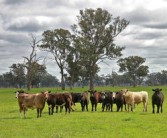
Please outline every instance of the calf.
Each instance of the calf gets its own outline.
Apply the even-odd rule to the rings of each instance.
[[[18,102],[19,106],[20,117],[21,117],[21,113],[23,110],[24,114],[24,118],[26,118],[26,112],[28,108],[33,109],[37,109],[37,118],[40,117],[41,117],[42,111],[45,105],[46,97],[47,96],[43,93],[32,94],[24,93],[24,91],[17,91],[16,94],[16,98],[18,98]]]
[[[134,104],[138,104],[142,102],[143,102],[143,112],[146,112],[147,111],[148,99],[148,93],[146,91],[136,92],[132,92],[126,89],[120,91],[124,92],[123,93],[123,95],[125,99],[126,104],[128,105],[128,112],[129,110],[130,105],[131,107],[131,111],[133,111],[134,105]]]
[[[162,114],[162,109],[164,98],[164,96],[162,92],[162,89],[156,88],[157,89],[153,89],[151,90],[155,93],[152,95],[152,106],[153,110],[152,113],[155,113],[154,109],[155,107],[156,104],[157,106],[157,113],[159,113],[159,109],[161,108],[161,112]]]
[[[95,111],[97,110],[97,105],[98,103],[102,103],[103,99],[102,92],[92,91],[87,91],[90,92],[90,99],[92,107],[92,111],[96,110]]]

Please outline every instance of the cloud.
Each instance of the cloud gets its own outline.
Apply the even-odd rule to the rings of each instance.
[[[114,0],[110,1],[106,0],[102,1],[87,0],[89,1],[81,0],[70,0],[72,1],[64,0],[53,0],[48,2],[48,0],[1,0],[0,2],[1,6],[0,13],[0,72],[8,71],[11,64],[23,61],[23,55],[27,56],[31,52],[31,48],[29,44],[30,40],[28,34],[32,33],[41,39],[41,35],[45,30],[60,29],[58,28],[70,29],[70,25],[77,23],[77,15],[79,15],[79,10],[83,10],[86,8],[90,8],[95,9],[100,7],[109,11],[114,17],[119,16],[131,22],[124,31],[115,39],[115,43],[120,46],[124,46],[126,47],[123,53],[123,57],[134,55],[142,56],[142,57],[146,58],[146,64],[148,64],[152,71],[163,69],[165,69],[166,64],[165,60],[167,57],[165,51],[167,51],[166,47],[167,43],[167,19],[165,15],[167,11],[167,2],[164,0],[126,0],[122,1]],[[115,60],[113,61],[104,61],[108,63],[100,64],[101,69],[100,74],[110,74],[112,69],[117,70],[118,67]],[[47,70],[53,74],[53,75],[58,74],[59,76],[59,69],[51,58],[50,54],[46,61]],[[46,56],[46,52],[45,54],[39,51],[38,52],[39,56]]]
[[[5,0],[4,3],[8,5],[16,5],[25,3],[27,0]]]
[[[28,19],[20,18],[22,19],[17,19],[13,22],[11,22],[8,26],[7,30],[14,31],[26,32],[30,32],[34,33],[32,32],[37,32],[41,30],[44,26],[45,25],[39,24],[39,23],[36,19],[32,18]]]

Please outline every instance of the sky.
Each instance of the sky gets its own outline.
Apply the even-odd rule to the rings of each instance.
[[[29,56],[32,49],[30,45],[31,39],[30,34],[33,34],[39,41],[43,32],[47,30],[59,29],[61,28],[70,30],[71,29],[70,25],[77,24],[77,16],[79,15],[79,11],[90,8],[94,9],[101,8],[106,10],[111,13],[113,17],[118,17],[123,18],[131,22],[124,31],[120,34],[119,34],[115,40],[115,43],[120,46],[124,46],[126,48],[122,52],[123,56],[120,58],[124,58],[130,56],[140,56],[146,59],[145,65],[149,66],[149,72],[159,72],[162,70],[167,70],[167,4],[167,0],[50,0],[52,1],[44,0],[0,0],[0,74],[2,74],[10,71],[10,66],[14,63],[23,63],[24,61],[23,56]],[[48,73],[60,78],[60,71],[53,58],[49,53],[37,49],[37,54],[41,56],[45,57],[45,64],[47,68]],[[111,61],[107,60],[99,64],[100,70],[99,75],[105,74],[103,75],[111,74],[113,70],[118,73],[119,67],[116,63],[118,59]]]

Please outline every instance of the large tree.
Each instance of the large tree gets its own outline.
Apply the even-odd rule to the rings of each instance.
[[[129,77],[131,78],[133,82],[133,86],[135,87],[137,83],[137,81],[142,81],[140,80],[144,78],[143,77],[147,76],[148,72],[149,72],[148,68],[149,67],[142,64],[146,61],[146,59],[138,56],[130,56],[126,58],[122,58],[117,61],[117,62],[120,67],[119,71],[122,72],[128,73]]]
[[[32,50],[29,56],[25,57],[25,56],[23,57],[25,60],[23,65],[26,69],[26,76],[27,84],[27,88],[29,91],[32,85],[32,81],[33,83],[34,78],[36,75],[37,74],[40,72],[45,70],[46,68],[45,66],[38,63],[38,62],[40,59],[40,57],[37,57],[36,50],[37,46],[41,40],[37,40],[35,36],[32,33],[31,36],[32,40],[31,40],[30,44],[32,48]]]
[[[80,58],[82,62],[82,66],[83,65],[87,68],[90,81],[90,89],[93,90],[94,88],[94,82],[95,76],[98,70],[98,64],[99,62],[103,62],[104,59],[116,59],[114,58],[122,56],[121,51],[125,48],[123,47],[117,46],[114,42],[114,38],[119,34],[126,28],[129,23],[129,22],[124,19],[120,19],[120,17],[118,17],[114,18],[109,12],[100,8],[99,8],[95,10],[94,9],[90,9],[80,10],[80,14],[81,15],[77,16],[78,21],[78,24],[76,24],[72,25],[72,28],[75,35],[74,44],[75,47],[80,54]]]
[[[64,71],[66,63],[67,56],[70,50],[69,50],[71,46],[71,34],[68,30],[62,29],[56,29],[54,30],[49,30],[45,31],[42,35],[43,36],[42,43],[39,47],[52,54],[60,70],[61,76],[61,84],[62,90],[65,90],[64,72]]]

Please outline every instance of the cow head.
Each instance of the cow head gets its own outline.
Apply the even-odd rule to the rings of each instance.
[[[95,95],[93,94],[97,92],[96,90],[88,90],[88,92],[89,92],[91,97]]]
[[[122,89],[120,92],[124,93],[123,94],[124,97],[128,92],[130,90],[126,89]]]
[[[24,91],[23,90],[19,90],[15,92],[16,96],[15,94],[15,98],[18,98],[18,96],[20,93],[24,93]]]
[[[106,92],[100,92],[102,100],[103,100],[108,96]]]
[[[45,91],[41,93],[45,94],[45,98],[48,99],[49,95],[51,92],[52,91]]]
[[[112,95],[114,101],[116,97],[116,92],[112,92]]]
[[[163,89],[155,88],[157,89],[152,89],[152,91],[153,91],[157,94],[159,94],[162,90]]]

